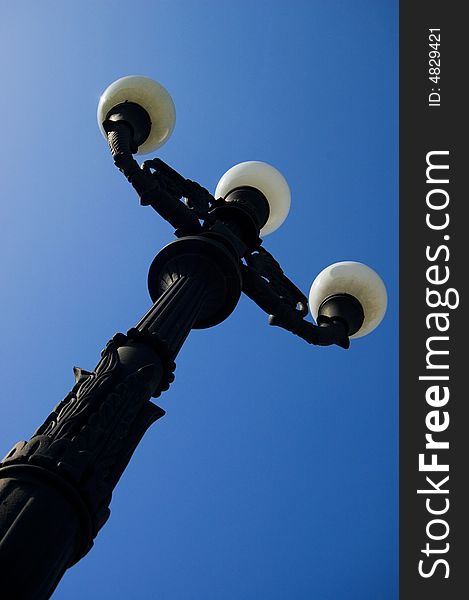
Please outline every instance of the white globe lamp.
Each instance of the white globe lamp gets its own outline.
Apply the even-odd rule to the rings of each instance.
[[[238,164],[229,169],[221,178],[214,193],[216,198],[225,198],[234,190],[242,188],[254,188],[263,194],[269,206],[269,215],[260,232],[261,237],[267,235],[279,228],[286,218],[290,209],[291,197],[289,186],[282,174],[275,168],[267,163],[259,161],[246,161]]]
[[[321,314],[333,317],[335,309],[337,317],[344,317],[340,307],[346,303],[352,308],[354,313],[360,312],[362,317],[360,326],[360,318],[357,322],[358,329],[351,334],[349,338],[358,338],[368,334],[376,328],[383,319],[387,306],[387,294],[385,286],[379,275],[364,263],[349,261],[335,263],[327,267],[317,276],[312,285],[309,296],[310,310],[314,319],[319,322]],[[353,300],[358,301],[359,306],[354,305]],[[356,315],[352,318],[356,320]]]
[[[137,105],[146,111],[149,121],[149,131],[145,140],[139,144],[137,154],[147,154],[157,149],[167,141],[175,127],[175,108],[172,98],[163,86],[150,78],[142,76],[126,76],[115,81],[104,91],[99,100],[97,111],[97,121],[103,135],[107,140],[107,134],[103,124],[115,108],[120,106],[125,109],[125,105],[129,103]]]

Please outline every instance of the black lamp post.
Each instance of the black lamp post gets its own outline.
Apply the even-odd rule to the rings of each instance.
[[[319,275],[312,287],[309,301],[318,325],[305,321],[309,302],[299,289],[286,277],[276,260],[263,248],[260,237],[277,228],[285,219],[290,203],[288,186],[280,173],[266,163],[250,162],[235,166],[221,178],[215,197],[197,183],[187,180],[159,159],[148,160],[139,166],[132,154],[150,152],[166,141],[174,126],[174,107],[168,93],[158,84],[142,77],[126,77],[114,83],[103,93],[98,110],[98,121],[109,142],[114,161],[138,193],[142,205],[149,205],[174,227],[177,239],[158,252],[150,268],[148,283],[153,306],[134,328],[114,336],[101,353],[101,359],[93,372],[75,369],[76,385],[27,442],[19,442],[0,463],[0,589],[3,598],[43,600],[49,598],[66,569],[82,558],[91,548],[95,536],[109,517],[112,492],[148,426],[165,414],[150,398],[159,396],[173,382],[174,360],[191,329],[217,326],[235,309],[242,290],[269,315],[269,324],[285,328],[312,344],[349,346],[349,338],[362,336],[378,325],[386,309],[386,289],[376,273],[361,263],[336,263]]]

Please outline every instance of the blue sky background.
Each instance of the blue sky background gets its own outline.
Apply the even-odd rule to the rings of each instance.
[[[111,506],[112,514],[89,555],[67,573],[54,595],[56,599],[269,600],[389,600],[397,598],[398,507],[397,366],[397,1],[383,0],[265,2],[259,0],[215,1],[71,2],[2,2],[0,23],[1,123],[0,166],[1,381],[0,439],[3,455],[18,440],[27,439],[73,384],[72,366],[93,369],[108,338],[134,325],[150,305],[145,281],[152,258],[172,237],[172,229],[151,210],[140,207],[133,191],[114,166],[94,117],[99,95],[113,80],[132,73],[156,78],[171,92],[177,109],[176,131],[158,155],[180,172],[214,191],[218,179],[231,165],[246,160],[265,160],[281,170],[292,188],[292,211],[283,226],[264,241],[291,279],[306,293],[318,271],[334,261],[358,259],[380,272],[389,291],[389,310],[379,330],[352,343],[351,350],[312,347],[283,330],[267,327],[267,317],[244,296],[229,320],[213,329],[193,332],[179,355],[175,384],[158,402],[168,413],[149,430],[117,488]]]

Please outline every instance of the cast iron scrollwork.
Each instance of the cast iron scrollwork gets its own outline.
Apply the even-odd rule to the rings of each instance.
[[[209,219],[209,212],[215,203],[213,196],[206,189],[196,182],[186,179],[159,158],[144,161],[141,166],[142,171],[148,175],[152,176],[154,180],[158,181],[160,187],[164,188],[177,202],[184,197],[186,206],[196,214],[198,219],[205,220]]]
[[[268,251],[261,247],[245,258],[247,263],[243,268],[243,291],[263,310],[269,315],[269,324],[281,327],[300,337],[311,344],[320,345],[336,344],[344,348],[348,348],[350,343],[348,338],[346,324],[338,320],[330,320],[324,319],[320,326],[316,326],[304,319],[308,311],[308,302],[303,293],[284,274],[279,264]]]

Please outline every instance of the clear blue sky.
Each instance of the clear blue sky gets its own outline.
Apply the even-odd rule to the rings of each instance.
[[[267,327],[267,317],[245,297],[228,320],[214,329],[193,332],[179,356],[175,383],[159,402],[168,412],[146,435],[115,492],[111,517],[88,556],[68,572],[54,595],[59,600],[92,599],[231,600],[389,600],[397,598],[398,503],[397,370],[397,2],[389,0],[314,0],[293,2],[189,0],[70,2],[29,0],[2,4],[0,27],[1,118],[0,177],[1,368],[0,429],[1,453],[31,434],[73,384],[73,365],[92,370],[107,339],[135,324],[150,305],[145,276],[154,254],[172,239],[172,229],[151,210],[140,207],[132,189],[114,167],[96,123],[95,111],[100,92],[117,77],[137,73],[158,79],[172,94],[177,110],[176,130],[159,155],[177,170],[213,191],[220,176],[233,164],[246,160],[265,160],[281,170],[292,188],[292,209],[284,225],[264,241],[294,282],[307,293],[314,277],[326,265],[343,259],[367,262],[383,276],[389,292],[389,310],[379,330],[353,343],[350,350],[312,347],[283,330]]]

